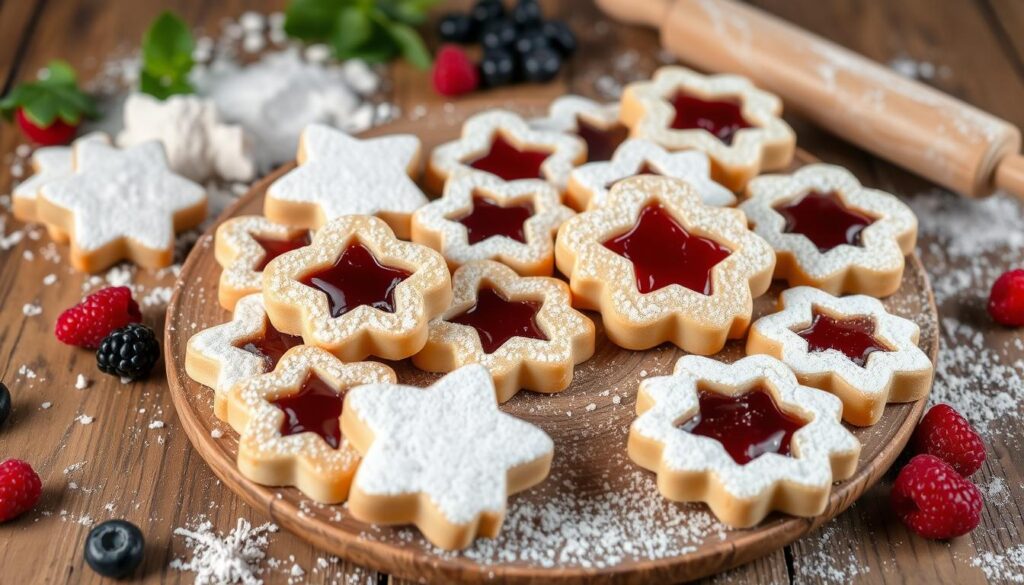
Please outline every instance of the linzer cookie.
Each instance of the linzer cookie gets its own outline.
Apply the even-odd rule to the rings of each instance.
[[[555,131],[533,130],[519,115],[503,110],[489,110],[471,117],[463,124],[461,138],[438,147],[432,152],[427,170],[426,181],[430,191],[441,194],[445,182],[457,171],[476,171],[488,173],[507,181],[522,179],[544,179],[564,191],[571,168],[586,161],[587,150],[586,143],[579,137]]]
[[[239,216],[227,220],[218,227],[215,236],[215,258],[222,268],[218,289],[218,300],[224,308],[231,310],[239,299],[249,294],[262,292],[262,271],[271,260],[284,253],[308,245],[312,239],[309,230],[275,223],[261,216]]]
[[[747,191],[748,199],[741,206],[757,234],[769,242],[777,253],[775,276],[788,282],[791,286],[808,285],[833,294],[854,293],[883,297],[896,292],[902,281],[906,255],[912,252],[916,244],[917,220],[911,209],[890,193],[863,187],[849,171],[837,166],[817,164],[802,168],[792,175],[771,175],[760,177],[751,182]]]
[[[342,433],[364,457],[353,481],[347,508],[357,520],[379,524],[415,524],[431,543],[445,549],[463,549],[477,537],[496,537],[505,518],[507,496],[539,484],[549,472],[553,454],[553,441],[541,429],[498,410],[491,376],[482,365],[469,365],[454,371],[427,388],[387,384],[372,384],[354,388],[347,394],[342,415]]]
[[[843,401],[843,420],[859,426],[874,425],[880,418],[887,402],[909,402],[924,398],[930,391],[933,369],[930,359],[918,346],[919,328],[914,322],[888,313],[878,299],[861,295],[839,298],[809,286],[785,290],[780,297],[780,311],[761,318],[752,325],[747,342],[747,354],[767,354],[779,359],[793,370],[801,384],[820,388],[838,396]]]
[[[427,345],[412,358],[415,366],[428,371],[448,372],[468,364],[478,363],[485,366],[493,378],[498,403],[508,401],[520,388],[547,393],[560,392],[572,382],[574,365],[589,359],[594,352],[595,332],[593,323],[585,316],[571,307],[571,296],[568,286],[560,280],[544,277],[521,277],[508,267],[490,260],[465,264],[453,274],[454,300],[446,312],[431,322]]]
[[[551,275],[554,263],[554,237],[560,225],[573,214],[572,210],[562,205],[559,193],[553,186],[539,179],[524,179],[506,182],[490,174],[459,171],[446,184],[443,196],[416,211],[412,220],[412,240],[440,251],[452,269],[470,261],[492,259],[507,264],[523,275]]]
[[[72,156],[74,144],[70,146],[53,146],[37,148],[32,154],[29,162],[35,173],[14,187],[11,194],[12,212],[17,219],[24,222],[33,222],[38,221],[36,206],[37,197],[40,190],[45,184],[71,176],[74,171]],[[77,139],[75,143],[91,140],[109,144],[110,138],[102,132],[94,132]],[[53,238],[63,242],[67,242],[67,234]]]
[[[751,356],[729,365],[701,356],[684,356],[678,361],[672,375],[647,379],[640,384],[637,400],[638,417],[631,426],[628,441],[628,456],[640,466],[657,473],[657,484],[662,496],[674,501],[705,502],[721,521],[739,529],[754,526],[773,510],[804,517],[816,516],[824,511],[833,482],[849,478],[855,472],[861,444],[841,423],[842,403],[834,396],[823,391],[799,385],[793,373],[782,363],[768,356]]]
[[[554,131],[572,134],[581,137],[587,145],[587,161],[606,161],[610,159],[617,148],[628,136],[628,130],[619,120],[619,103],[604,104],[576,95],[566,95],[555,99],[550,105],[547,117],[533,119],[528,122],[532,128],[544,131]]]
[[[286,352],[272,372],[239,381],[228,394],[228,422],[239,434],[237,462],[239,471],[247,478],[259,484],[273,486],[295,486],[313,500],[324,503],[337,503],[345,501],[360,458],[341,431],[341,420],[345,395],[352,388],[366,384],[388,384],[397,381],[394,372],[387,366],[375,362],[343,363],[318,347],[300,346]]]
[[[768,290],[774,265],[774,253],[766,242],[747,229],[746,219],[738,209],[704,206],[694,188],[680,180],[644,175],[616,182],[604,204],[572,218],[561,227],[556,241],[556,260],[559,270],[569,278],[576,306],[601,312],[606,333],[615,344],[628,349],[647,349],[669,340],[690,353],[712,354],[722,349],[727,339],[742,337],[750,323],[753,299]]]
[[[363,140],[352,137],[342,131],[319,124],[312,124],[302,132],[297,157],[299,166],[271,184],[266,193],[264,213],[271,220],[282,224],[314,229],[337,217],[356,214],[377,216],[387,222],[399,237],[408,237],[410,214],[428,201],[413,179],[418,171],[420,140],[414,135],[391,135]]]
[[[77,269],[88,272],[100,271],[126,258],[146,268],[165,268],[173,261],[174,233],[195,227],[205,218],[207,198],[203,187],[171,172],[160,142],[147,142],[122,151],[98,140],[83,140],[75,143],[73,155],[75,173],[42,185],[37,200],[37,218],[69,236],[71,264]]]
[[[278,256],[265,267],[263,273],[263,293],[267,312],[275,328],[285,333],[301,336],[307,344],[324,348],[345,361],[356,361],[372,355],[388,359],[401,359],[417,353],[426,343],[428,322],[446,309],[452,298],[450,274],[442,256],[431,248],[398,240],[385,222],[379,218],[353,215],[334,219],[317,230],[311,245]]]
[[[752,177],[763,171],[784,169],[792,160],[795,149],[795,133],[781,118],[782,102],[777,96],[757,88],[747,79],[736,75],[705,76],[680,66],[670,66],[658,69],[652,80],[632,83],[625,88],[622,99],[621,119],[631,130],[631,136],[648,139],[670,150],[697,150],[707,153],[711,160],[714,179],[738,193]]]
[[[710,178],[710,163],[706,154],[693,150],[669,152],[651,141],[640,139],[630,139],[622,144],[609,162],[591,162],[576,168],[570,173],[566,201],[576,209],[584,210],[600,205],[607,199],[610,188],[617,182],[625,178],[643,174],[659,175],[684,180],[696,190],[705,204],[716,206],[733,205],[736,201],[735,194]]]

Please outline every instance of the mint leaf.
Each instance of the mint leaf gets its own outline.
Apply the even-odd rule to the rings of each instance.
[[[354,6],[342,7],[335,17],[333,29],[330,36],[331,43],[337,55],[348,54],[368,41],[373,33],[373,24],[367,14]]]
[[[186,79],[178,77],[158,77],[144,70],[140,74],[140,91],[153,96],[160,100],[164,100],[173,95],[195,93],[191,85]]]
[[[398,47],[404,59],[414,66],[420,69],[426,69],[430,67],[432,61],[429,53],[418,33],[409,25],[397,22],[392,22],[387,26],[387,31]]]
[[[48,64],[45,75],[36,81],[19,84],[6,96],[0,102],[0,111],[7,119],[11,119],[15,111],[21,108],[32,123],[40,127],[48,127],[58,118],[71,125],[77,125],[83,117],[94,117],[98,114],[93,99],[77,87],[75,71],[65,62],[55,60]]]
[[[291,37],[309,41],[321,41],[331,37],[336,13],[346,5],[345,0],[293,0],[288,6],[285,13],[284,31]]]
[[[72,67],[66,61],[60,60],[52,60],[46,68],[47,74],[40,82],[49,85],[69,85],[73,87],[76,85],[76,75]]]
[[[154,75],[161,76],[180,77],[187,73],[193,65],[192,54],[194,43],[192,35],[186,24],[171,12],[163,12],[153,23],[144,35],[142,46],[143,69]]]

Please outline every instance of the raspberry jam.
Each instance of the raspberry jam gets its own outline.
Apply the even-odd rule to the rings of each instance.
[[[521,243],[525,243],[524,222],[535,213],[532,204],[527,202],[503,206],[491,199],[475,194],[472,200],[472,208],[468,213],[453,219],[466,226],[470,245],[475,244],[494,236],[506,236]]]
[[[262,272],[270,261],[283,254],[305,246],[309,245],[311,241],[308,230],[297,237],[289,239],[273,239],[254,236],[255,241],[259,244],[264,251],[263,259],[253,268],[257,272]]]
[[[285,419],[280,429],[282,436],[289,436],[305,432],[317,433],[332,449],[337,449],[341,441],[340,417],[342,412],[344,393],[337,391],[314,373],[310,373],[297,393],[272,400],[271,403],[285,413]]]
[[[635,172],[633,176],[646,175],[654,175],[659,176],[663,175],[648,162],[644,161],[640,168]],[[613,180],[605,185],[605,189],[611,189],[615,184],[629,177],[624,177],[622,178]]]
[[[615,151],[628,136],[628,130],[624,125],[616,123],[607,129],[602,129],[586,121],[583,117],[576,116],[576,133],[587,145],[588,152],[587,161],[589,162],[610,160]]]
[[[803,234],[823,253],[843,244],[860,246],[862,231],[874,222],[873,218],[847,208],[833,192],[823,193],[816,191],[811,191],[797,201],[774,208],[786,220],[785,232]]]
[[[335,263],[330,267],[303,277],[301,283],[325,293],[328,298],[331,315],[336,318],[359,306],[366,305],[385,312],[394,312],[394,291],[399,284],[412,274],[408,271],[398,268],[382,265],[362,243],[354,242],[348,246]]]
[[[739,130],[754,127],[743,117],[740,104],[733,100],[705,100],[679,91],[673,98],[671,102],[675,112],[671,127],[678,130],[703,129],[709,132],[727,145],[731,145],[735,135]]]
[[[267,320],[263,336],[257,339],[236,343],[236,347],[263,359],[265,371],[273,370],[283,355],[291,348],[303,344],[303,339],[299,336],[288,335],[277,330],[271,323]]]
[[[493,174],[507,181],[522,179],[535,179],[541,177],[541,165],[552,154],[546,151],[528,150],[520,150],[510,142],[500,133],[500,132],[495,134],[492,140],[489,152],[483,156],[468,163],[473,168]]]
[[[536,316],[542,303],[534,301],[514,301],[507,299],[492,288],[482,288],[478,291],[476,304],[465,312],[448,320],[454,323],[471,326],[477,331],[484,351],[489,354],[498,350],[505,342],[514,337],[523,337],[547,341],[547,336],[542,332],[536,322]]]
[[[743,465],[766,453],[789,454],[792,435],[806,423],[780,410],[767,390],[757,387],[741,395],[728,396],[704,390],[699,390],[699,413],[679,426],[684,431],[714,439],[722,444],[725,449],[737,464]]]
[[[605,247],[633,262],[638,292],[650,293],[672,284],[677,284],[706,295],[712,294],[712,283],[711,272],[713,267],[730,255],[729,249],[710,239],[690,234],[661,204],[653,203],[643,209],[636,224],[628,231],[604,242]]]
[[[876,351],[890,351],[881,341],[874,337],[875,321],[869,317],[859,316],[847,319],[838,319],[814,308],[810,326],[795,333],[807,341],[809,351],[818,352],[834,349],[844,354],[858,366],[864,367],[869,356]]]

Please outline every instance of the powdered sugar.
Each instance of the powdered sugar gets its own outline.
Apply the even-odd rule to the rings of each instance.
[[[192,558],[188,560],[177,558],[171,561],[170,568],[180,571],[195,573],[195,585],[263,585],[259,577],[264,570],[259,566],[266,557],[265,550],[270,541],[269,535],[279,530],[275,524],[269,522],[255,528],[245,519],[239,518],[235,527],[228,535],[215,534],[211,522],[203,522],[194,529],[176,528],[174,534],[186,538],[186,544],[193,552]]]
[[[72,146],[55,146],[38,148],[31,154],[31,162],[36,171],[34,175],[16,185],[12,192],[12,207],[15,217],[24,222],[36,221],[36,199],[43,186],[54,181],[71,176],[74,172],[72,157],[74,145],[86,140],[95,140],[105,143],[109,143],[109,137],[105,134],[98,132],[94,132],[81,137],[75,141]]]
[[[1017,584],[1024,583],[1024,545],[1016,545],[1005,550],[1002,554],[990,552],[982,552],[976,557],[971,559],[970,564],[974,567],[980,567],[988,580]]]
[[[557,98],[550,103],[547,117],[529,120],[529,125],[537,130],[562,132],[574,134],[579,130],[579,119],[582,118],[587,122],[603,130],[607,130],[619,125],[619,103],[604,104],[576,95],[565,95]]]

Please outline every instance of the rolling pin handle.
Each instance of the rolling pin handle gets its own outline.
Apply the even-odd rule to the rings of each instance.
[[[1003,158],[996,169],[995,176],[995,186],[999,189],[1009,192],[1019,198],[1024,199],[1024,157],[1020,154],[1014,153]]]

